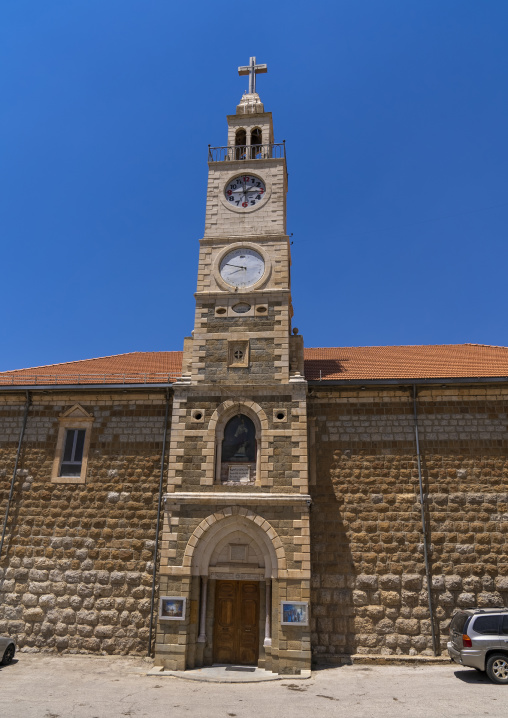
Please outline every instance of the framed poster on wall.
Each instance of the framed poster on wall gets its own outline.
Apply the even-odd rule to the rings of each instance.
[[[309,620],[308,602],[292,601],[281,601],[281,625],[296,626],[294,625],[308,626]]]
[[[159,620],[185,620],[186,602],[186,597],[174,597],[165,596],[160,597],[159,606]]]

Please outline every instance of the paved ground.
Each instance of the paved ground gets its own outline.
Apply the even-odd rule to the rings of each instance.
[[[482,674],[451,665],[418,667],[357,665],[316,671],[309,680],[294,682],[290,679],[278,682],[238,684],[197,683],[171,677],[146,676],[152,664],[140,658],[76,656],[57,656],[38,654],[19,654],[17,662],[0,669],[0,714],[16,718],[117,718],[128,716],[135,718],[179,718],[189,716],[200,718],[230,717],[247,718],[271,716],[278,718],[310,718],[332,716],[346,716],[350,718],[415,718],[425,717],[454,718],[461,716],[507,718],[508,687],[493,685]]]
[[[234,666],[226,664],[214,664],[214,666],[209,666],[185,671],[185,680],[192,680],[202,682],[242,683],[263,682],[275,680],[282,680],[282,676],[264,670],[253,666]],[[165,671],[158,667],[154,667],[148,673],[148,675],[167,676],[182,678],[182,673],[179,671]],[[312,672],[309,670],[304,670],[297,676],[290,678],[294,681],[306,680],[311,678]]]

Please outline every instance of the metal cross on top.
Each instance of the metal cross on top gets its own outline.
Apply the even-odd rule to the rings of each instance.
[[[262,64],[256,65],[256,57],[250,57],[250,62],[248,66],[242,66],[238,68],[238,72],[240,76],[245,75],[249,75],[249,94],[252,94],[256,92],[256,74],[267,73],[267,64]]]

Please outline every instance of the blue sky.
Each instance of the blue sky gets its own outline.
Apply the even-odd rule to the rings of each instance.
[[[0,9],[0,230],[2,279],[0,371],[134,351],[178,350],[192,329],[199,238],[203,235],[208,145],[226,144],[226,114],[233,112],[248,82],[236,72],[253,55],[269,69],[257,82],[266,109],[273,112],[276,141],[287,141],[289,174],[288,231],[292,232],[294,321],[309,346],[336,346],[473,342],[508,346],[506,314],[507,217],[508,3],[504,0],[319,0],[244,4],[158,0],[4,0]]]

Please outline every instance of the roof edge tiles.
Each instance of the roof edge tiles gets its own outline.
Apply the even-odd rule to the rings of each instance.
[[[3,374],[34,370],[57,367],[62,367],[90,362],[106,361],[116,359],[122,359],[128,357],[147,357],[153,355],[165,355],[167,354],[180,356],[183,352],[179,351],[154,351],[140,352],[130,352],[112,355],[107,355],[99,357],[94,357],[90,358],[44,365],[39,365],[31,367],[26,367],[19,369],[7,370],[3,372],[0,372],[0,376]]]
[[[464,344],[304,348],[305,378],[311,381],[332,382],[397,380],[458,379],[500,378],[508,377],[508,347],[468,343]],[[0,372],[0,387],[38,385],[62,386],[69,385],[168,384],[181,375],[182,351],[155,352],[135,352]]]

